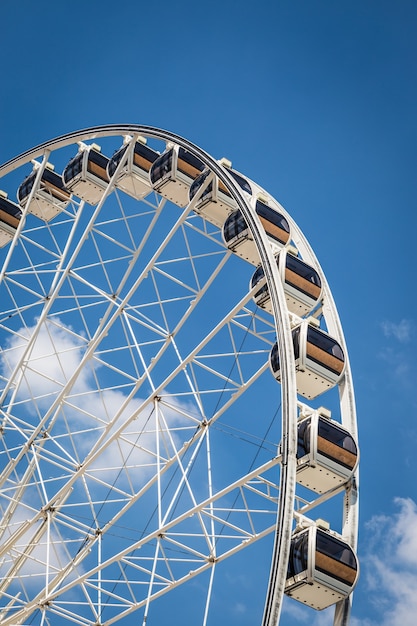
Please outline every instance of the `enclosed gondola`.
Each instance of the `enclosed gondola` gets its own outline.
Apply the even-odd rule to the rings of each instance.
[[[184,208],[189,203],[189,191],[193,182],[204,169],[203,163],[196,157],[184,149],[176,145],[168,147],[166,151],[155,160],[150,170],[150,181],[154,189],[163,196],[174,203]]]
[[[212,175],[210,180],[210,170],[206,169],[195,179],[190,188],[189,194],[190,202],[204,185],[204,189],[194,206],[194,211],[218,227],[222,227],[227,217],[234,211],[238,209],[236,202],[227,188],[221,180],[216,176]],[[228,166],[228,172],[238,184],[243,192],[248,196],[252,196],[252,190],[248,181],[242,176]],[[227,163],[223,160],[222,164]]]
[[[223,238],[227,247],[235,253],[256,266],[259,262],[259,255],[250,230],[240,210],[238,210],[229,215],[224,224],[223,229]],[[265,230],[268,239],[272,249],[275,254],[286,245],[290,242],[290,227],[286,218],[280,213],[266,203],[265,199],[258,198],[255,203],[255,209]]]
[[[138,137],[133,148],[129,150],[115,182],[116,187],[120,189],[127,194],[137,199],[141,199],[150,192],[152,188],[149,177],[149,172],[153,163],[158,157],[158,153],[146,144],[146,139],[142,137]],[[107,169],[108,177],[111,178],[115,172],[117,167],[125,155],[128,148],[132,140],[132,137],[127,137],[124,143],[114,154],[110,160]]]
[[[358,576],[358,559],[350,545],[337,535],[328,530],[312,525],[294,533],[291,542],[285,591],[287,595],[316,610],[322,610],[348,597],[356,584]]]
[[[311,399],[316,397],[337,384],[343,375],[345,363],[344,353],[339,343],[327,333],[315,326],[306,318],[292,330],[292,334],[296,371],[297,392],[304,397]],[[272,371],[278,382],[281,376],[278,346],[275,342],[270,355],[270,363]]]
[[[276,257],[279,274],[283,284],[288,310],[299,316],[303,316],[311,312],[320,300],[322,289],[320,276],[317,271],[294,254],[288,249],[283,249]],[[265,282],[254,295],[254,300],[256,304],[267,311],[272,314],[272,307],[268,287]],[[250,289],[252,289],[264,279],[264,271],[261,264],[255,271],[250,282]]]
[[[63,172],[63,180],[64,184],[68,190],[89,204],[96,205],[100,200],[104,191],[108,185],[109,179],[107,172],[107,167],[109,162],[109,158],[101,153],[101,147],[95,144],[87,145],[81,143],[77,154],[69,162]]]
[[[15,203],[9,200],[6,192],[0,190],[0,247],[3,247],[9,243],[13,238],[20,221],[22,214],[20,207]]]
[[[49,221],[66,208],[70,201],[71,197],[70,192],[66,189],[61,175],[54,171],[53,165],[47,163],[41,175],[38,185],[33,194],[29,203],[28,202],[32,191],[36,181],[40,164],[35,161],[33,170],[20,185],[17,192],[18,201],[23,208],[28,204],[27,210],[42,220]]]
[[[297,482],[302,485],[318,493],[325,493],[336,487],[343,485],[350,479],[358,461],[358,451],[356,443],[352,435],[343,426],[317,411],[308,416],[301,419],[298,423],[297,472]]]

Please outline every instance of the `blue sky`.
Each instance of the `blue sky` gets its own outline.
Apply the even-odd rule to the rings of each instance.
[[[340,0],[292,0],[195,3],[190,1],[168,2],[73,0],[72,4],[24,0],[3,0],[0,6],[3,59],[1,71],[2,96],[0,100],[0,163],[59,134],[104,123],[139,123],[165,128],[189,139],[217,158],[228,156],[236,167],[269,191],[291,213],[311,243],[328,278],[339,311],[349,349],[357,402],[361,455],[361,513],[360,538],[361,578],[355,593],[352,626],[412,626],[417,606],[414,590],[417,586],[416,387],[417,308],[414,289],[416,213],[417,106],[417,6],[410,0]],[[328,615],[305,613],[294,604],[286,604],[281,624],[330,625]]]

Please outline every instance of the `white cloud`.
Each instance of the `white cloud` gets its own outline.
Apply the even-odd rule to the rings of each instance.
[[[334,607],[330,607],[324,611],[316,612],[309,608],[307,608],[302,604],[288,598],[289,599],[284,599],[283,610],[283,617],[284,624],[290,623],[302,625],[305,624],[309,626],[332,626],[334,618]],[[291,622],[285,619],[288,617],[291,619]]]
[[[417,504],[409,498],[397,498],[396,503],[399,510],[393,517],[383,516],[374,516],[368,524],[372,539],[367,554],[363,560],[364,570],[368,587],[371,593],[370,598],[375,611],[380,614],[379,619],[365,622],[371,626],[415,626],[417,609]]]
[[[25,354],[29,339],[33,333],[35,326],[21,329],[9,340],[1,353],[1,369],[4,377],[8,379],[23,357],[27,363],[18,391],[19,398],[37,397],[39,406],[46,406],[50,404],[50,396],[57,393],[69,379],[81,361],[81,350],[85,342],[83,338],[74,334],[70,328],[62,325],[58,318],[54,323],[46,322],[40,326],[39,332],[29,354]],[[88,386],[84,369],[76,383],[77,392],[83,392]]]
[[[283,616],[289,616],[295,624],[300,624],[309,623],[312,614],[311,610],[307,609],[301,604],[293,600],[288,598],[284,598],[284,601],[282,611]]]
[[[352,617],[352,615],[350,621],[350,626],[375,626],[375,624],[367,619],[357,619],[356,617]]]
[[[385,337],[391,340],[381,347],[378,357],[384,361],[389,365],[389,379],[391,384],[399,385],[401,389],[413,391],[415,387],[416,373],[414,354],[415,325],[412,320],[403,319],[398,323],[385,320],[379,324]]]
[[[45,525],[44,534],[29,551],[29,555],[19,570],[19,576],[25,587],[38,592],[44,585],[48,573],[48,579],[52,579],[55,573],[61,569],[63,563],[67,563],[69,559],[62,538],[52,525],[49,536],[49,548],[47,544],[47,529]],[[0,563],[0,579],[8,573],[20,551],[24,552],[30,544],[35,528],[33,526],[23,533],[18,542],[13,548],[10,555],[4,555]],[[12,534],[22,528],[23,524],[32,517],[31,507],[22,502],[16,509],[5,532],[5,539],[9,538]],[[71,578],[76,574],[72,574],[68,577]],[[81,570],[79,566],[78,575]]]
[[[187,414],[196,415],[196,407],[189,402],[181,402],[165,394],[159,405],[158,425],[153,414],[153,407],[150,403],[139,411],[144,401],[138,395],[126,402],[126,394],[117,389],[97,389],[98,372],[102,365],[90,361],[87,367],[80,368],[68,399],[64,405],[62,416],[54,427],[54,435],[58,434],[61,446],[65,447],[67,441],[69,456],[73,455],[72,444],[76,440],[78,461],[83,461],[109,424],[114,421],[106,436],[107,445],[103,441],[103,451],[89,468],[102,481],[112,481],[117,475],[119,484],[128,476],[120,472],[128,460],[129,467],[142,467],[140,476],[143,481],[155,470],[156,434],[170,431],[171,437],[163,437],[164,445],[160,451],[162,457],[171,457],[179,442],[175,434],[175,427],[188,423],[192,429],[196,427],[194,422],[185,418]],[[26,362],[26,366],[16,395],[27,413],[33,413],[36,406],[42,414],[49,409],[54,399],[80,365],[85,347],[85,339],[59,320],[42,324],[29,354],[24,353],[35,326],[19,329],[0,353],[0,371],[7,380],[23,357]],[[122,436],[110,443],[114,430],[138,412],[135,418],[123,430]],[[75,430],[82,434],[74,437]]]
[[[109,480],[126,465],[132,468],[142,467],[140,474],[135,472],[136,482],[140,476],[141,481],[145,482],[151,473],[155,473],[156,463],[156,433],[170,433],[170,437],[164,436],[160,451],[161,457],[171,458],[181,443],[175,433],[175,427],[186,424],[182,412],[186,407],[172,401],[170,407],[162,406],[162,401],[158,407],[159,415],[156,417],[152,403],[148,404],[138,413],[137,417],[126,426],[121,435],[108,445],[90,467],[90,472],[97,473],[102,479]],[[121,391],[106,390],[102,392],[100,401],[95,408],[96,413],[104,422],[108,421],[107,415],[119,415],[118,419],[109,431],[106,440],[110,439],[115,428],[141,407],[143,400],[139,398],[133,398],[122,410],[126,398]],[[86,437],[80,444],[82,451],[86,454],[91,448],[93,440]],[[119,475],[119,479],[123,480],[123,475]],[[179,410],[175,410],[176,403]]]
[[[317,613],[313,621],[308,623],[311,626],[332,626],[334,621],[334,610],[333,606],[323,612]]]
[[[244,615],[247,611],[247,607],[245,604],[241,603],[236,603],[233,607],[233,612],[240,615]]]
[[[411,338],[413,330],[413,326],[410,320],[403,319],[398,323],[385,320],[386,321],[381,322],[381,327],[383,332],[386,337],[392,337],[402,343],[407,343]]]

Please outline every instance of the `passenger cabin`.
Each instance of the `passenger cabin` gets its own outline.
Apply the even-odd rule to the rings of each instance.
[[[355,586],[358,576],[358,562],[357,557],[351,546],[342,539],[329,531],[313,525],[296,532],[292,535],[285,590],[286,595],[316,610],[322,610],[348,597]]]
[[[53,166],[48,163],[42,173],[39,183],[32,196],[30,203],[28,204],[29,199],[37,178],[40,163],[34,162],[34,169],[18,188],[17,195],[20,206],[24,208],[28,203],[27,210],[42,220],[49,221],[66,208],[70,201],[71,195],[63,183],[62,176],[55,172]]]
[[[204,184],[205,186],[204,190],[194,206],[194,211],[218,227],[222,227],[227,217],[234,211],[238,209],[237,204],[227,188],[217,176],[212,175],[210,182],[205,184],[210,174],[210,170],[206,169],[195,179],[190,188],[189,195],[190,201],[192,200]],[[232,169],[228,168],[228,172],[234,179],[240,187],[248,196],[252,196],[252,190],[248,181]]]
[[[149,177],[149,172],[153,163],[158,158],[158,153],[146,145],[146,139],[139,136],[132,150],[130,148],[127,158],[124,159],[124,163],[119,171],[117,179],[115,182],[116,187],[134,198],[138,199],[142,198],[149,193],[152,189]],[[124,144],[115,152],[108,165],[107,172],[109,178],[111,178],[115,172],[117,167],[125,155],[127,150],[130,146],[131,138],[127,138]]]
[[[250,230],[240,210],[238,210],[229,215],[224,224],[223,229],[223,238],[227,247],[240,256],[254,265],[259,265],[259,255]],[[275,254],[282,248],[290,242],[290,227],[288,222],[285,217],[258,197],[255,204],[255,209],[264,228],[272,249]]]
[[[297,392],[304,397],[312,399],[336,385],[339,381],[344,371],[345,360],[343,351],[339,343],[324,331],[317,328],[307,320],[304,320],[292,330],[292,334],[296,371]],[[280,367],[278,346],[276,342],[270,353],[270,365],[275,378],[280,382]]]
[[[169,147],[166,151],[155,160],[150,170],[150,181],[153,187],[158,193],[179,206],[184,207],[189,203],[189,191],[193,182],[204,169],[203,163],[196,157],[181,147],[175,145]]]
[[[13,238],[20,221],[22,214],[20,207],[15,203],[9,200],[6,192],[0,190],[0,247],[3,247],[9,243]]]
[[[94,205],[98,204],[102,196],[103,192],[107,187],[109,180],[107,173],[107,169],[109,158],[103,155],[99,146],[95,144],[87,145],[81,143],[79,151],[75,156],[67,165],[62,175],[64,184],[68,190],[89,204]]]
[[[343,485],[349,480],[357,464],[358,458],[358,450],[354,438],[342,425],[315,411],[312,415],[302,419],[298,423],[297,474],[297,482],[302,485],[318,493],[325,493],[336,487]]]
[[[315,269],[293,254],[289,250],[283,249],[276,257],[279,274],[283,284],[288,310],[293,313],[301,317],[310,313],[318,303],[320,299],[322,289],[320,277]],[[272,307],[268,287],[265,283],[254,295],[254,300],[257,305],[272,314]],[[259,283],[264,279],[264,271],[261,264],[255,271],[250,282],[250,289],[254,288]]]

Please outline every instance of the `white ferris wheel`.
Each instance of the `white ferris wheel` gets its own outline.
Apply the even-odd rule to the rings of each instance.
[[[354,396],[348,356],[339,317],[325,276],[305,236],[285,209],[267,192],[224,159],[216,160],[183,138],[157,128],[135,125],[94,127],[60,137],[30,150],[0,167],[0,573],[0,624],[107,626],[114,623],[183,624],[186,595],[192,593],[196,610],[185,622],[207,626],[214,623],[212,604],[217,592],[216,581],[244,548],[252,562],[263,542],[269,545],[262,626],[278,625],[284,595],[318,610],[334,605],[334,626],[348,625],[352,594],[357,578],[357,438]]]

